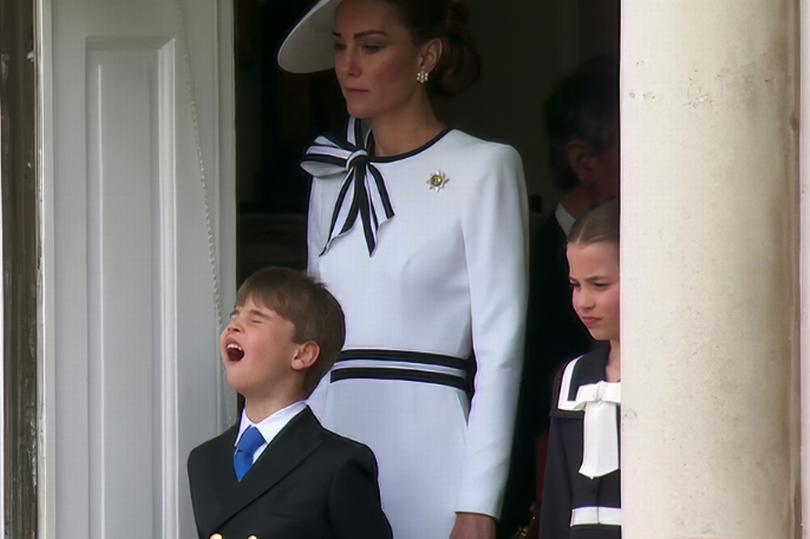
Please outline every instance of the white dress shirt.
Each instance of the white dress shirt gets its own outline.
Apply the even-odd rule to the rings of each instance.
[[[564,207],[559,203],[555,212],[555,216],[561,228],[565,234],[566,238],[569,234],[576,220],[571,214],[566,211]]]
[[[258,423],[253,423],[247,416],[244,409],[242,413],[238,435],[236,439],[235,447],[237,446],[243,434],[250,426],[254,426],[258,429],[265,441],[253,454],[253,463],[257,460],[267,446],[286,425],[294,417],[306,408],[306,401],[298,401],[282,409],[277,411]]]

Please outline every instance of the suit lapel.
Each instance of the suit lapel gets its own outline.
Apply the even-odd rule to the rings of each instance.
[[[204,510],[221,506],[233,497],[239,486],[233,467],[233,458],[235,439],[238,432],[239,422],[218,437],[214,438],[206,448],[205,452],[206,469],[204,473],[210,476],[210,486],[214,491],[206,494],[203,499],[211,500],[211,505],[206,504],[202,511],[197,511],[196,517],[200,523],[204,523],[201,527],[207,537],[222,522],[217,520],[218,515],[214,511]],[[207,480],[203,480],[202,484],[206,484]]]
[[[223,503],[222,510],[217,519],[217,525],[223,523],[255,499],[274,486],[302,462],[321,444],[320,436],[321,428],[308,406],[285,426],[265,449],[257,460],[243,478],[241,482],[237,481],[233,467],[222,466],[217,475],[217,483],[231,487],[223,489],[231,495],[222,498]],[[232,462],[234,434],[228,454]]]

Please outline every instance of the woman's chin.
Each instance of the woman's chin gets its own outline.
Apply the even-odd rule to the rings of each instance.
[[[360,100],[350,98],[346,100],[344,95],[348,114],[352,117],[358,119],[367,119],[373,117],[373,115],[367,106],[363,106],[365,104],[357,102]]]

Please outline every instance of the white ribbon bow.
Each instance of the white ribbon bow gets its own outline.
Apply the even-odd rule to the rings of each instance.
[[[584,410],[583,462],[578,472],[590,478],[600,477],[619,469],[619,447],[617,413],[617,406],[621,404],[621,382],[612,383],[601,381],[597,383],[580,386],[571,410]]]
[[[381,173],[371,162],[367,148],[368,141],[362,146],[363,136],[360,122],[352,117],[349,122],[346,142],[339,143],[321,136],[308,148],[304,157],[301,161],[302,168],[316,177],[334,177],[343,176],[342,183],[331,219],[328,237],[321,254],[325,254],[334,239],[348,232],[354,225],[359,215],[370,257],[377,246],[379,226],[394,216],[394,211]]]

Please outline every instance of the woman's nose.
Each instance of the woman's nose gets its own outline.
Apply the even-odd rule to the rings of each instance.
[[[348,47],[336,55],[335,61],[336,67],[336,72],[341,76],[357,75],[358,65],[356,60],[356,56]]]

